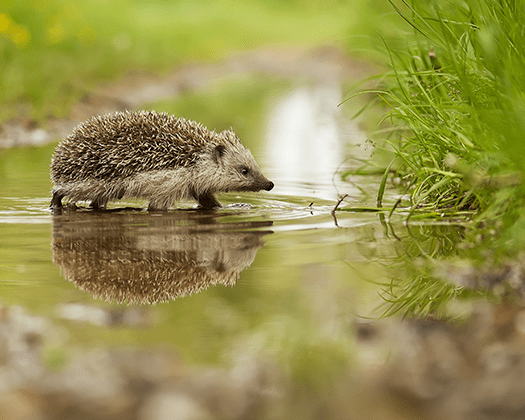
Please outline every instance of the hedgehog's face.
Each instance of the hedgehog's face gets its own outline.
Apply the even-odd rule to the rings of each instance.
[[[217,167],[218,173],[222,181],[222,187],[216,191],[250,191],[271,190],[275,185],[263,175],[250,152],[245,148],[231,131],[221,133],[229,140],[221,144],[214,146],[213,155],[213,159]]]

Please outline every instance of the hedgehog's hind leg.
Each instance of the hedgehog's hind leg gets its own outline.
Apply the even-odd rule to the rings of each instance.
[[[163,199],[161,199],[157,197],[158,198],[151,198],[147,210],[150,211],[167,211],[169,206],[167,200]]]
[[[204,210],[209,210],[222,207],[221,206],[221,205],[217,199],[216,199],[212,193],[205,193],[200,195],[196,198],[198,202],[200,208]]]
[[[65,196],[66,195],[63,190],[59,189],[58,190],[54,190],[53,193],[52,199],[50,204],[50,208],[53,209],[61,209],[62,207],[62,200]]]
[[[91,200],[90,205],[91,206],[88,206],[94,210],[101,210],[105,209],[109,201],[109,197],[103,195],[99,195],[97,196]]]
[[[102,200],[98,199],[92,200],[89,207],[93,209],[94,210],[101,210],[105,208],[107,203]]]

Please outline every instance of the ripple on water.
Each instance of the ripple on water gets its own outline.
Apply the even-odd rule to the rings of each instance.
[[[42,224],[51,223],[51,216],[49,208],[49,198],[32,198],[10,197],[0,197],[0,223],[21,224]]]

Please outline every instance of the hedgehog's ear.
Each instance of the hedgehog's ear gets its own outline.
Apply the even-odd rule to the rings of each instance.
[[[224,145],[217,145],[214,150],[213,153],[214,159],[216,163],[220,163],[219,162],[225,154],[226,148]]]

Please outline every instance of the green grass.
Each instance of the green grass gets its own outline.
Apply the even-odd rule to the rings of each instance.
[[[436,0],[407,2],[391,1],[394,10],[405,20],[410,42],[404,45],[384,39],[384,52],[391,65],[391,70],[380,77],[377,89],[370,90],[389,108],[381,121],[381,136],[387,139],[387,145],[393,151],[392,166],[387,171],[401,179],[410,200],[411,208],[430,212],[449,211],[476,211],[480,222],[495,223],[499,218],[503,219],[500,241],[501,249],[507,251],[524,245],[525,221],[523,210],[525,203],[523,180],[525,173],[525,49],[525,33],[523,29],[525,10],[523,1],[455,0],[444,2]]]
[[[393,273],[391,281],[382,285],[382,316],[401,315],[411,317],[461,318],[461,313],[455,313],[456,304],[477,298],[495,300],[500,297],[491,290],[464,287],[438,275],[440,267],[447,267],[447,262],[466,260],[480,263],[481,271],[515,257],[525,245],[525,189],[523,183],[525,175],[525,30],[525,3],[521,0],[494,1],[490,0],[410,1],[390,0],[391,6],[404,21],[407,34],[405,43],[386,34],[381,37],[384,60],[391,65],[389,70],[373,79],[375,87],[351,95],[347,98],[364,104],[361,113],[376,115],[378,107],[383,111],[372,139],[385,145],[374,158],[356,171],[343,175],[349,177],[356,173],[376,173],[382,166],[383,176],[377,191],[377,206],[365,210],[378,212],[387,232],[392,229],[389,220],[397,215],[403,217],[407,229],[419,230],[419,234],[401,239],[392,231],[400,246],[399,256],[392,261],[384,261],[385,269]],[[402,197],[393,204],[387,184],[395,179]],[[434,231],[433,225],[437,218],[460,224],[445,226],[443,234]],[[362,211],[366,209],[354,207],[338,209],[344,211]],[[371,110],[365,100],[381,105]],[[507,285],[501,285],[502,290],[511,290]]]
[[[15,117],[31,118],[41,122],[49,118],[67,115],[71,106],[100,83],[112,80],[129,71],[159,73],[189,61],[219,59],[233,52],[263,47],[273,44],[320,45],[327,42],[339,41],[362,32],[363,27],[372,28],[371,23],[359,18],[382,1],[345,1],[297,0],[287,2],[254,0],[240,1],[224,0],[202,1],[132,0],[124,3],[114,0],[37,0],[29,2],[12,0],[3,3],[0,13],[0,56],[3,65],[0,74],[0,122]]]

